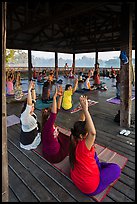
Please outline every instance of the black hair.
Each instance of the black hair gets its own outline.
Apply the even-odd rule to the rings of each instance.
[[[74,127],[72,128],[71,129],[71,133],[77,138],[79,138],[80,134],[84,135],[83,136],[87,133],[87,129],[85,128],[86,122],[87,121],[78,121],[74,123]]]
[[[10,75],[9,74],[8,79],[12,79],[12,75]]]
[[[45,83],[44,81],[43,87],[48,87],[51,83],[50,79],[49,81],[48,79]]]
[[[25,111],[27,104],[27,98],[24,102],[21,112],[21,114]],[[33,99],[32,102],[33,103],[35,104],[35,101]]]
[[[84,139],[84,137],[88,131],[87,130],[86,125],[86,121],[79,121],[75,122],[73,129],[72,127],[71,129],[70,141],[69,152],[69,159],[72,170],[74,168],[74,164],[76,160],[75,153],[76,147],[79,139],[81,139],[80,134]]]
[[[42,109],[41,114],[42,112],[42,120],[41,122],[42,126],[42,130],[43,128],[45,123],[46,123],[51,112],[51,106],[48,108]]]
[[[89,78],[88,74],[87,76],[86,74],[85,79]]]
[[[72,88],[72,85],[70,84],[66,84],[65,89],[65,90],[69,90],[67,89],[71,86]]]
[[[47,72],[46,71],[46,70],[42,70],[42,74]]]
[[[96,64],[95,62],[95,65],[99,65],[98,61]]]

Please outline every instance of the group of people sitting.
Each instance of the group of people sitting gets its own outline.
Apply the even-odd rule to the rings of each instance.
[[[100,81],[100,76],[99,67],[99,63],[96,63],[95,66],[95,70],[91,69],[87,72],[89,73],[85,75],[85,73],[84,75],[82,70],[79,74],[79,82],[84,82],[84,88],[82,89],[88,90],[92,90],[96,89],[107,90],[107,86]],[[93,82],[90,82],[90,79],[93,79]]]
[[[111,70],[107,69],[105,69],[103,68],[102,76],[105,77],[111,78],[115,78],[116,77],[116,73],[115,69],[111,66]]]
[[[51,69],[49,71],[49,73],[48,73],[46,68],[42,70],[39,68],[37,72],[35,67],[33,67],[33,79],[40,83],[46,81],[44,80],[48,80],[48,79],[52,81],[54,80],[58,80],[59,70],[58,66],[56,65],[55,67],[55,71]]]
[[[15,73],[16,72],[12,69],[13,70],[8,70],[6,74],[6,93],[10,95],[14,95],[14,98],[17,100],[21,100],[21,98],[22,98],[24,94],[21,86],[21,78],[20,71],[18,71]]]
[[[88,91],[96,89],[107,90],[107,89],[106,85],[101,83],[100,78],[100,76],[98,72],[98,68],[97,66],[95,70],[92,74],[94,79],[94,82],[90,82],[91,74],[91,73],[90,69],[87,76],[85,76],[84,87],[81,89],[85,90],[89,90]],[[48,80],[44,82],[42,90],[42,102],[45,103],[52,101],[54,99],[51,96],[50,92],[52,85],[52,79],[51,81],[49,77]],[[76,78],[74,89],[73,87],[73,91],[70,91],[71,88],[72,90],[72,86],[69,84],[66,85],[65,91],[68,90],[66,91],[68,92],[64,92],[64,95],[63,100],[66,101],[61,104],[63,104],[62,107],[63,108],[65,109],[67,106],[71,106],[69,105],[71,104],[67,105],[69,100],[70,101],[72,101],[68,98],[72,95],[72,92],[75,92],[77,88],[79,80],[77,79]]]
[[[33,79],[37,79],[38,84],[39,83],[44,83],[46,80],[50,80],[52,83],[54,79],[54,72],[52,69],[48,72],[50,73],[48,75],[46,70],[47,69],[45,69],[41,71],[40,70],[39,68],[37,75],[34,67],[33,74]],[[34,78],[34,73],[35,74],[35,77]]]
[[[72,96],[76,89],[78,82],[76,78],[74,86],[67,84],[64,93],[63,93],[62,89],[56,86],[52,104],[48,109],[42,109],[42,118],[41,125],[38,121],[36,114],[34,113],[35,107],[36,98],[35,87],[35,83],[31,81],[28,88],[28,95],[27,100],[22,108],[20,120],[21,120],[20,147],[27,150],[36,149],[39,144],[42,143],[42,149],[43,157],[47,160],[52,163],[58,163],[62,161],[66,156],[69,156],[70,166],[70,174],[71,178],[74,183],[84,194],[89,195],[95,195],[101,192],[108,186],[112,183],[119,178],[121,172],[120,168],[117,164],[104,162],[100,162],[96,153],[94,145],[96,137],[96,130],[93,122],[92,117],[88,109],[88,101],[86,96],[80,96],[79,101],[81,105],[82,109],[79,120],[75,122],[73,127],[71,129],[71,135],[67,136],[59,131],[55,123],[58,114],[62,105],[65,110],[69,110],[73,106],[71,102]]]
[[[74,66],[73,63],[71,68],[70,69],[67,63],[65,63],[64,70],[63,69],[64,75],[64,77],[68,78],[72,78],[72,80],[75,76]]]

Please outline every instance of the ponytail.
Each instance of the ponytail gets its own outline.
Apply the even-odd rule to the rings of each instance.
[[[76,160],[75,156],[75,152],[77,144],[76,137],[75,139],[74,133],[74,129],[71,129],[70,141],[69,152],[69,159],[71,168],[74,169],[74,164]]]
[[[44,126],[48,119],[51,112],[51,107],[47,108],[48,109],[45,108],[44,110],[43,108],[41,112],[42,114],[42,120],[41,122],[42,126],[42,130]]]
[[[74,128],[71,128],[70,142],[69,151],[69,159],[71,168],[74,169],[74,164],[76,161],[76,147],[80,138],[80,136],[81,134],[83,138],[84,138],[87,132],[86,125],[86,121],[77,121],[76,123],[75,121]]]

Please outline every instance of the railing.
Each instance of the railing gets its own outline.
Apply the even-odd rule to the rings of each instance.
[[[21,73],[21,78],[28,78],[28,67],[10,67],[10,69],[14,69],[14,71],[20,71]],[[79,74],[80,70],[81,72],[83,68],[83,72],[84,74],[88,73],[89,69],[93,69],[95,67],[75,67],[75,73],[78,74]],[[50,70],[55,70],[55,67],[35,67],[36,72],[38,73],[38,72],[46,69],[47,76],[49,74]],[[102,76],[103,70],[103,69],[107,70],[105,69],[109,70],[110,73],[111,69],[112,68],[104,68],[100,67],[100,76]],[[64,67],[59,67],[59,73],[57,74],[62,75],[64,74],[63,70],[64,72]],[[116,72],[117,74],[117,72],[119,69],[120,68],[115,68],[113,66],[113,70],[114,68]],[[9,69],[8,67],[7,70]],[[33,72],[33,67],[32,70]],[[70,68],[71,70],[71,67]]]
[[[28,71],[28,67],[7,67],[6,70],[10,69],[14,69],[16,71],[27,72]],[[55,67],[35,67],[36,72],[38,72],[40,70],[41,71],[45,69],[47,72],[51,70],[55,70]],[[86,71],[85,72],[89,70],[90,69],[94,69],[94,67],[75,67],[75,71],[77,72],[78,70],[78,72],[82,70],[83,68],[84,70],[82,71]],[[104,70],[103,69],[107,70],[105,69],[111,70],[110,66],[109,68],[104,67],[100,67],[100,71]],[[64,69],[64,67],[59,67],[59,71],[63,71]],[[113,69],[117,71],[118,70],[121,68],[117,68],[113,67]],[[70,69],[72,68],[70,67],[69,67]],[[33,67],[32,70],[33,72]]]

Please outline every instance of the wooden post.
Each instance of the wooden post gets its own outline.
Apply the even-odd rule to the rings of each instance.
[[[95,62],[96,65],[98,62],[98,51],[96,51]]]
[[[121,101],[120,108],[120,126],[126,128],[130,127],[131,121],[132,99],[131,101],[132,93],[132,83],[131,78],[132,60],[132,5],[130,4],[125,3],[122,5],[121,20],[121,50],[126,51],[126,52],[129,62],[126,64],[124,65],[121,61],[120,78],[120,97]]]
[[[58,54],[59,53],[55,52],[55,68],[57,66],[58,68]]]
[[[58,65],[58,54],[59,53],[55,52],[55,77],[57,81],[58,79],[58,74],[59,70]]]
[[[5,90],[6,84],[6,69],[5,65],[6,53],[6,16],[7,2],[2,2],[2,202],[8,202],[9,197],[8,178],[8,166],[7,149],[7,120],[6,103],[6,88]]]
[[[73,53],[73,62],[72,66],[73,70],[73,74],[75,74],[75,53]]]
[[[32,68],[31,55],[31,50],[28,50],[28,80],[31,80],[32,78]]]

